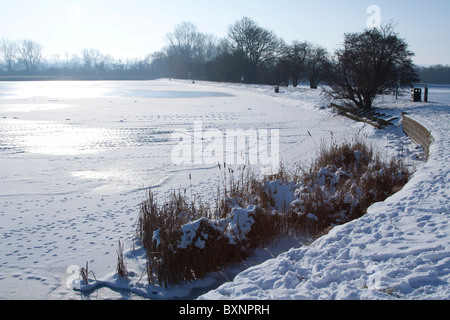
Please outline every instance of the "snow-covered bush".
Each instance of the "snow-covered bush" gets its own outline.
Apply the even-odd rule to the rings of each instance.
[[[382,161],[380,156],[374,153],[373,149],[359,140],[338,146],[333,144],[329,147],[322,148],[318,157],[311,169],[309,174],[304,175],[294,195],[294,199],[291,203],[289,223],[300,231],[310,233],[314,235],[333,225],[341,224],[362,216],[370,205],[376,202],[383,201],[388,197],[402,188],[409,179],[409,172],[401,162],[394,159],[388,162]]]
[[[193,203],[189,203],[186,197],[181,194],[174,193],[171,200],[161,206],[157,204],[154,194],[150,191],[147,201],[141,204],[141,212],[138,222],[138,236],[147,253],[147,273],[149,282],[167,286],[183,281],[189,281],[204,277],[208,272],[217,271],[229,264],[240,262],[248,256],[251,249],[268,243],[282,234],[284,227],[281,217],[254,205],[249,205],[244,208],[237,206],[232,207],[228,214],[221,218],[213,219],[210,211]]]

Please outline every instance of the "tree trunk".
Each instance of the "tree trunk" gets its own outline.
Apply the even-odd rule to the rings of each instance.
[[[364,97],[363,104],[363,109],[364,109],[368,110],[372,108],[372,98],[370,97]]]
[[[292,76],[292,81],[293,87],[297,87],[299,79],[298,74],[297,76],[293,75],[295,76]]]

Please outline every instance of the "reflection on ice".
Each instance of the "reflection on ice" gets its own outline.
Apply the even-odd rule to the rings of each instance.
[[[93,85],[89,83],[69,81],[52,81],[50,82],[10,82],[5,88],[4,84],[0,86],[0,96],[6,98],[13,98],[24,99],[34,97],[48,97],[51,99],[72,99],[93,98],[102,96],[109,91],[108,87],[101,85]]]
[[[163,173],[161,169],[136,168],[136,167],[127,168],[122,166],[118,166],[102,170],[93,170],[72,172],[71,175],[76,178],[85,180],[91,183],[99,185],[94,191],[103,192],[112,190],[116,191],[129,190],[134,190],[144,188],[161,184],[167,177],[167,175]]]
[[[102,141],[107,130],[100,128],[85,128],[55,124],[39,127],[39,130],[34,134],[26,136],[23,142],[24,147],[28,152],[52,155],[73,155],[97,153],[102,151]]]
[[[98,154],[113,149],[120,150],[124,148],[131,148],[147,146],[157,143],[169,143],[171,130],[158,129],[151,127],[139,127],[135,128],[123,127],[94,127],[47,122],[19,120],[20,119],[0,119],[0,150],[19,150],[31,153],[59,156],[66,155],[75,155]]]
[[[66,155],[90,154],[102,152],[109,146],[106,140],[108,130],[104,128],[96,128],[66,125],[64,124],[44,122],[1,119],[0,122],[0,146],[4,149],[12,149],[38,154],[57,155],[55,156]]]

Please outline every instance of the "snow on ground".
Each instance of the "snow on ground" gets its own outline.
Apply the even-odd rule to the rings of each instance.
[[[318,91],[305,88],[284,88],[276,95],[272,86],[262,86],[180,81],[159,80],[147,82],[40,82],[0,84],[0,238],[0,299],[159,299],[194,298],[206,292],[200,299],[287,298],[448,298],[449,253],[448,198],[448,109],[450,94],[446,89],[435,89],[437,102],[413,104],[406,96],[397,101],[387,96],[378,102],[394,116],[406,111],[433,131],[435,139],[430,160],[425,164],[421,151],[403,134],[400,124],[383,131],[339,116],[324,107],[329,103]],[[166,289],[147,285],[144,274],[145,252],[138,246],[133,249],[135,224],[139,211],[139,203],[146,198],[146,188],[152,187],[162,197],[172,189],[184,188],[207,199],[214,196],[222,177],[216,165],[175,165],[170,156],[175,144],[170,135],[177,130],[192,130],[199,121],[205,131],[280,129],[280,157],[287,166],[298,164],[308,168],[322,142],[350,140],[357,135],[362,136],[388,156],[403,156],[409,164],[420,169],[405,189],[383,203],[374,205],[365,217],[332,230],[330,234],[308,246],[303,245],[301,239],[282,239],[267,248],[260,249],[247,261],[195,282]],[[87,261],[97,279],[79,291],[68,287],[74,278],[73,267],[84,267]],[[129,282],[122,281],[115,276],[117,243],[119,238],[125,245]],[[209,291],[233,278],[217,290]]]
[[[364,217],[333,229],[329,233],[308,246],[292,249],[271,260],[242,272],[234,280],[200,297],[202,299],[450,299],[450,250],[449,201],[450,195],[449,182],[449,149],[450,145],[449,132],[450,117],[448,96],[444,101],[439,102],[433,101],[429,104],[392,101],[389,105],[385,106],[388,111],[401,110],[406,112],[429,129],[436,140],[431,149],[431,156],[427,163],[417,171],[412,179],[402,190],[385,201],[371,206]]]

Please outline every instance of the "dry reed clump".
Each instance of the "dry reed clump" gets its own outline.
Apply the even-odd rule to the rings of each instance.
[[[87,285],[89,284],[89,274],[92,274],[95,280],[97,280],[95,275],[93,271],[89,271],[88,261],[87,263],[86,261],[86,265],[85,269],[84,267],[80,269],[80,276],[82,279],[84,284]]]
[[[124,255],[124,246],[119,239],[118,244],[118,248],[116,251],[118,256],[117,263],[116,272],[119,277],[123,278],[127,278],[128,276],[128,271],[126,267]]]
[[[155,194],[150,189],[146,200],[141,205],[140,214],[137,225],[137,235],[146,250],[147,256],[147,269],[148,281],[165,287],[183,281],[191,281],[205,276],[208,272],[220,270],[229,263],[237,263],[248,257],[250,250],[259,246],[268,244],[275,238],[283,235],[284,227],[284,221],[281,216],[274,214],[263,208],[268,208],[270,202],[263,190],[262,183],[247,171],[245,167],[239,169],[239,174],[235,178],[233,169],[224,165],[223,189],[218,188],[218,194],[214,205],[205,205],[197,197],[190,201],[185,192],[172,192],[169,197],[162,205],[158,204]]]
[[[147,254],[147,274],[150,283],[157,283],[166,286],[183,281],[191,281],[205,276],[208,272],[220,270],[229,263],[237,263],[248,257],[249,249],[266,244],[281,234],[280,220],[278,216],[268,214],[261,209],[250,206],[246,209],[236,207],[224,218],[216,220],[203,217],[183,224],[186,218],[185,212],[179,212],[171,211],[172,215],[167,215],[168,205],[159,206],[154,202],[154,195],[150,190],[148,200],[142,205],[138,230]]]
[[[296,172],[290,175],[281,164],[279,172],[263,179],[257,177],[245,166],[236,169],[225,164],[218,165],[222,178],[222,183],[218,186],[216,199],[210,204],[202,202],[199,197],[188,197],[186,190],[171,193],[160,205],[151,189],[146,200],[142,202],[137,227],[137,236],[147,252],[147,273],[149,283],[156,283],[166,287],[184,281],[191,281],[206,276],[208,272],[217,271],[231,263],[237,263],[248,257],[251,250],[259,246],[267,245],[275,239],[284,236],[290,232],[305,233],[316,236],[325,232],[334,225],[341,224],[363,215],[372,203],[383,200],[403,187],[409,178],[409,173],[400,161],[392,160],[388,162],[381,161],[381,157],[359,139],[339,146],[335,144],[322,147],[316,160],[309,171]],[[280,202],[279,195],[272,194],[266,182],[277,182],[276,186],[286,186],[290,180],[294,190],[294,201],[287,203],[287,212],[278,212],[275,208],[276,197]]]
[[[289,222],[290,226],[299,231],[316,235],[333,225],[342,224],[362,216],[370,205],[376,202],[383,201],[388,197],[401,189],[409,179],[410,173],[400,160],[393,159],[388,162],[382,161],[380,155],[375,153],[372,147],[368,146],[360,140],[356,140],[340,145],[333,144],[328,147],[322,147],[318,157],[312,166],[310,173],[304,175],[296,192],[295,200],[291,204]]]

